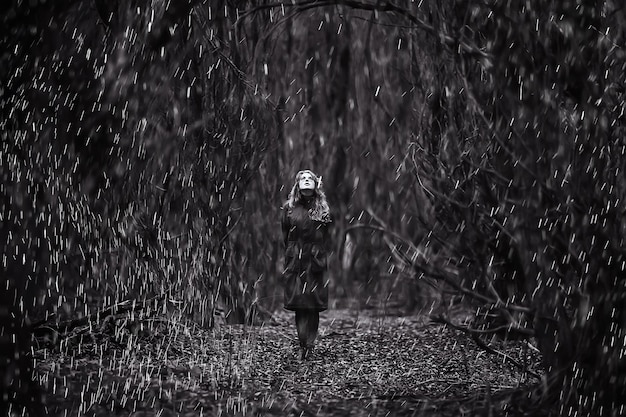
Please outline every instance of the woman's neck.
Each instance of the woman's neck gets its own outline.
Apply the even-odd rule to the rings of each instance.
[[[306,207],[309,207],[312,203],[314,199],[314,195],[308,195],[310,196],[302,195],[301,194],[300,200],[299,200],[302,205]]]

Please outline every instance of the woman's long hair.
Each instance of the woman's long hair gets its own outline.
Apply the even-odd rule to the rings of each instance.
[[[285,207],[290,210],[303,199],[299,187],[299,181],[302,175],[305,173],[312,175],[315,181],[315,186],[312,205],[308,212],[311,219],[315,221],[325,222],[327,223],[331,221],[330,215],[330,211],[326,196],[323,190],[322,183],[322,179],[310,170],[298,171],[295,178],[295,182],[289,194]]]

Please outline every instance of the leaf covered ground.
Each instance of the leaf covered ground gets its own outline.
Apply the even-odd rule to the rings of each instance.
[[[451,416],[490,413],[494,415],[521,415],[536,400],[528,386],[537,385],[538,379],[514,366],[501,355],[485,353],[464,333],[433,322],[426,316],[388,316],[376,311],[332,310],[321,314],[320,335],[313,358],[305,362],[299,359],[292,313],[279,311],[259,326],[221,325],[212,330],[202,329],[171,317],[150,318],[140,321],[117,320],[113,327],[84,329],[52,345],[35,350],[36,368],[35,374],[47,393],[47,409],[54,416],[214,416]],[[531,371],[540,373],[538,353],[524,341],[492,341],[491,345],[521,363],[526,363]]]

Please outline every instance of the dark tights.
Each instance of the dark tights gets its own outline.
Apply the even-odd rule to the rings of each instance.
[[[318,333],[319,321],[319,312],[315,310],[296,310],[295,313],[296,324],[299,342],[301,347],[306,348],[312,348]]]

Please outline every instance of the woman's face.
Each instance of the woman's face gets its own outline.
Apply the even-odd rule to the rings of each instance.
[[[298,184],[300,190],[311,191],[315,190],[316,182],[315,178],[311,173],[307,172],[305,172],[300,175],[299,179]]]

